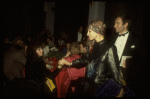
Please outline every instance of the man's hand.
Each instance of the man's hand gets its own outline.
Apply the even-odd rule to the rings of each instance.
[[[126,68],[126,60],[129,58],[127,58],[123,60],[123,68]]]
[[[123,63],[123,68],[126,68],[126,63],[124,58]]]
[[[119,98],[123,97],[123,87],[120,92],[116,97]]]

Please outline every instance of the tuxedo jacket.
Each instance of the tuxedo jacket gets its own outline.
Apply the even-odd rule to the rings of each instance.
[[[138,51],[140,48],[140,37],[137,35],[133,33],[129,32],[129,36],[128,36],[123,52],[121,57],[122,59],[122,56],[132,56],[132,58],[136,56],[133,55],[135,55],[135,51]],[[115,44],[116,40],[118,37],[118,33],[114,35],[112,42],[113,46]]]
[[[132,56],[132,58],[127,59],[126,62],[126,69],[121,68],[122,70],[123,75],[128,87],[138,95],[138,94],[142,92],[139,92],[143,90],[147,87],[145,87],[146,71],[145,70],[147,65],[145,63],[146,56],[145,51],[145,44],[142,43],[145,43],[141,41],[143,41],[142,38],[135,34],[130,32],[127,40],[124,49],[122,56]],[[113,39],[111,43],[113,43],[114,46],[116,40],[118,36],[118,34],[115,34]]]

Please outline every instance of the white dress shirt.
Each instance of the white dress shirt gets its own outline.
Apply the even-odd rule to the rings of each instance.
[[[61,45],[65,45],[65,42],[62,40],[58,40],[58,44]]]
[[[78,37],[77,42],[80,42],[82,38],[82,33],[78,32]]]
[[[46,45],[43,49],[43,56],[47,56],[47,55],[49,51],[49,46]]]
[[[119,62],[122,56],[124,50],[124,48],[126,44],[126,41],[127,41],[129,35],[129,32],[128,31],[124,32],[123,34],[125,33],[127,33],[127,34],[125,34],[125,36],[118,36],[118,38],[116,39],[115,45],[117,49],[117,54],[118,54]],[[128,32],[128,33],[127,32]]]

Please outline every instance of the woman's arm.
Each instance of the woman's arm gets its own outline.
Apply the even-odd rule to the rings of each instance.
[[[88,64],[88,61],[86,57],[82,57],[80,58],[75,60],[71,62],[69,62],[64,59],[59,60],[58,64],[61,65],[68,65],[69,67],[80,68],[85,67],[86,64]]]
[[[85,55],[82,56],[82,57],[71,62],[69,62],[62,58],[63,59],[59,60],[58,64],[61,65],[66,65],[76,68],[80,68],[85,67],[86,63],[87,65],[89,60],[89,56],[90,52],[89,54],[89,49],[87,46],[87,51]]]

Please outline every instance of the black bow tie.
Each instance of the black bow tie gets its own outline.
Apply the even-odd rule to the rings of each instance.
[[[119,34],[119,38],[121,36],[124,36],[128,33],[130,32],[127,32],[123,34]]]

